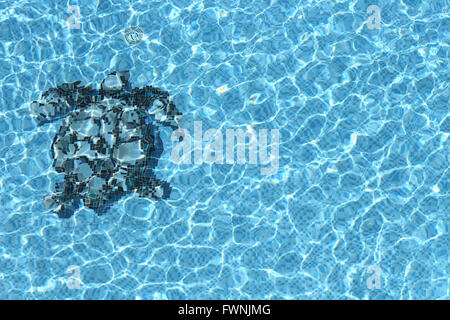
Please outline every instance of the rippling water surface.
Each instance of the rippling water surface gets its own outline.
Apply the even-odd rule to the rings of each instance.
[[[449,299],[450,196],[449,147],[449,58],[449,0],[349,1],[231,0],[213,1],[104,1],[5,1],[0,7],[0,299]],[[192,133],[193,121],[201,121],[204,129],[264,129],[280,131],[279,168],[275,175],[262,175],[258,164],[176,164],[169,158],[172,147],[171,129],[161,129],[165,148],[155,172],[158,177],[169,182],[174,190],[168,200],[154,201],[132,195],[121,199],[102,217],[82,206],[71,219],[61,219],[43,206],[43,198],[50,194],[61,177],[52,167],[50,147],[61,121],[37,127],[30,114],[30,103],[45,91],[66,82],[78,81],[97,87],[109,72],[129,70],[134,87],[150,85],[169,91],[178,109],[184,113],[184,124]],[[138,26],[145,36],[130,45],[123,36],[125,28]],[[366,12],[370,5],[376,5],[375,11]]]

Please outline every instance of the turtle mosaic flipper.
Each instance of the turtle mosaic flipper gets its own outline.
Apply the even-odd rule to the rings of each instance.
[[[99,214],[105,213],[111,204],[127,193],[136,192],[139,196],[154,199],[163,199],[169,197],[171,189],[168,183],[157,179],[153,171],[163,150],[163,146],[158,132],[157,123],[176,128],[181,115],[170,99],[168,92],[150,86],[142,88],[131,89],[128,71],[110,73],[102,82],[99,90],[79,86],[80,82],[65,84],[45,92],[39,102],[33,102],[31,108],[40,124],[63,118],[63,122],[52,144],[53,165],[56,171],[64,174],[64,181],[56,186],[55,193],[45,199],[45,207],[54,209],[60,217],[70,217],[82,201],[86,207],[90,208]]]
[[[146,86],[148,87],[132,89],[131,95],[132,103],[136,104],[138,107],[147,112],[158,122],[164,125],[172,127],[174,129],[178,128],[182,114],[176,107],[171,100],[168,92],[150,86]]]
[[[92,90],[90,86],[84,87],[79,87],[80,81],[72,83],[65,83],[55,88],[52,88],[43,93],[39,101],[34,101],[31,105],[31,111],[39,125],[54,121],[63,118],[73,111],[84,107],[95,99],[95,90]]]

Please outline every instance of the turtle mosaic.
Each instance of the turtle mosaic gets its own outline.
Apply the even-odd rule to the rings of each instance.
[[[64,120],[52,143],[51,153],[55,170],[60,173],[64,173],[64,181],[56,185],[55,192],[44,199],[44,206],[53,209],[62,218],[70,218],[83,201],[84,205],[94,210],[99,215],[105,213],[111,204],[127,193],[136,192],[139,196],[155,199],[168,198],[171,189],[168,183],[157,179],[153,171],[163,150],[157,123],[177,129],[181,114],[170,99],[169,93],[151,86],[132,89],[129,80],[129,71],[111,73],[103,80],[99,89],[93,89],[89,86],[79,86],[81,82],[65,83],[44,93],[39,101],[34,101],[31,105],[32,112],[39,125],[60,119]]]

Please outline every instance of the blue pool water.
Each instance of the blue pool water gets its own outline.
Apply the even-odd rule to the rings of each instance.
[[[449,147],[449,75],[450,5],[448,0],[351,1],[235,0],[207,0],[137,1],[103,0],[91,1],[8,0],[0,5],[0,299],[449,299],[450,196]],[[165,149],[155,170],[157,177],[170,182],[173,189],[169,199],[154,201],[131,194],[119,200],[101,217],[83,205],[70,219],[62,219],[43,206],[43,198],[51,194],[60,176],[52,166],[50,146],[62,120],[38,127],[30,114],[30,104],[45,91],[61,84],[81,80],[84,85],[98,86],[109,72],[129,70],[134,87],[152,85],[168,91],[184,117],[184,126],[193,133],[193,121],[201,121],[204,129],[246,128],[280,130],[279,167],[274,175],[261,175],[259,164],[177,164],[171,161],[171,129],[160,128]],[[136,44],[127,44],[122,32],[130,26],[139,26],[146,36]],[[370,5],[378,6],[381,21],[377,21],[376,11],[366,12]]]

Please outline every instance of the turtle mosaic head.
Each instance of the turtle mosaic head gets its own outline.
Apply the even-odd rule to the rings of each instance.
[[[177,120],[181,115],[171,100],[168,92],[151,86],[132,89],[129,80],[131,74],[127,71],[109,73],[97,89],[79,86],[80,82],[62,84],[43,93],[41,99],[31,104],[31,109],[39,125],[62,119],[62,123],[53,141],[50,150],[55,170],[64,174],[64,181],[56,184],[55,192],[44,199],[45,207],[53,209],[60,217],[67,218],[73,215],[83,202],[85,206],[92,209],[100,215],[108,211],[109,207],[124,195],[135,191],[139,196],[157,200],[169,198],[171,190],[169,183],[157,179],[153,171],[163,151],[163,144],[160,137],[158,127],[162,125],[176,129]]]
[[[105,93],[110,92],[115,92],[123,90],[127,88],[128,88],[129,84],[130,73],[127,71],[123,71],[121,72],[113,72],[107,75],[105,79],[102,81],[101,86],[101,90],[105,91]]]

